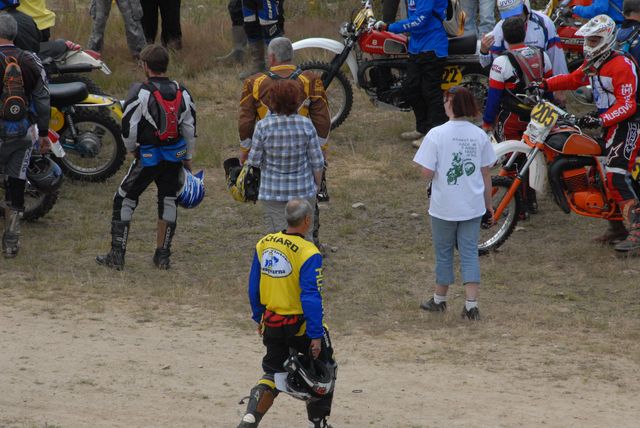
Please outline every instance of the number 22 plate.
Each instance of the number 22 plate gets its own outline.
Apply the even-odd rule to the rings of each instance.
[[[442,90],[446,90],[452,87],[456,86],[460,84],[462,80],[462,73],[459,66],[454,65],[450,65],[445,67],[442,77],[442,81],[441,88]]]

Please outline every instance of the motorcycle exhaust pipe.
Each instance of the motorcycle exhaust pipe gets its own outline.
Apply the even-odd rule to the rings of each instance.
[[[548,178],[554,199],[558,206],[568,215],[571,211],[571,210],[565,194],[567,190],[562,173],[563,171],[581,168],[595,165],[595,159],[591,157],[575,156],[560,156],[552,162],[548,169]]]

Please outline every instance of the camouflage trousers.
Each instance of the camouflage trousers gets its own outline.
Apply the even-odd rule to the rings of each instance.
[[[116,3],[122,15],[125,27],[127,42],[132,55],[137,56],[144,47],[146,43],[141,23],[142,15],[142,8],[139,0],[116,0]],[[112,0],[91,0],[90,13],[93,20],[93,26],[91,35],[88,44],[88,49],[102,51],[104,44],[104,35],[107,22],[111,8]]]

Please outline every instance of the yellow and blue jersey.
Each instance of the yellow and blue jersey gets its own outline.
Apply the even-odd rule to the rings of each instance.
[[[256,322],[260,322],[266,309],[280,315],[304,315],[307,336],[313,339],[323,337],[323,312],[321,292],[323,278],[322,269],[322,258],[316,246],[297,234],[288,234],[284,232],[278,232],[264,237],[257,243],[249,279],[249,298],[252,308],[253,318]]]

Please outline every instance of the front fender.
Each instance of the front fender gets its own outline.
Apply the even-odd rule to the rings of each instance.
[[[298,51],[304,49],[320,49],[329,51],[337,55],[341,53],[344,49],[344,44],[335,40],[326,38],[308,38],[293,43],[293,50]],[[354,82],[358,83],[358,63],[352,50],[346,60],[347,65],[349,68]]]
[[[544,192],[547,180],[547,168],[543,153],[539,152],[532,163],[529,170],[529,186],[539,192]],[[532,149],[531,147],[521,141],[515,140],[508,140],[506,141],[492,144],[497,159],[500,159],[509,153],[516,152],[528,155]]]
[[[87,98],[74,106],[81,107],[107,107],[120,121],[123,116],[123,106],[122,102],[112,97],[108,96],[89,94]]]

